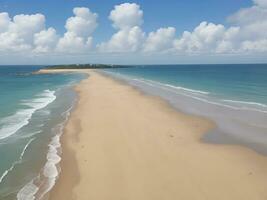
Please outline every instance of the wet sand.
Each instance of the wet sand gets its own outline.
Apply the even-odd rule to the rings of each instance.
[[[50,195],[51,200],[66,200],[70,199],[85,200],[161,200],[165,199],[172,200],[215,200],[259,200],[267,199],[267,158],[244,147],[237,146],[208,144],[200,141],[202,135],[213,128],[214,124],[206,119],[178,112],[165,102],[159,98],[146,95],[130,86],[109,78],[90,70],[81,70],[90,74],[88,79],[84,80],[75,88],[79,95],[79,100],[66,126],[62,138],[63,152],[61,166],[62,170],[60,177]],[[61,72],[65,70],[51,71],[56,72]]]

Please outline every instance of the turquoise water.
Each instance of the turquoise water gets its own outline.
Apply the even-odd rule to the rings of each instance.
[[[135,66],[131,68],[124,68],[105,70],[103,72],[116,78],[121,79],[149,94],[159,96],[165,99],[176,108],[187,113],[203,116],[211,119],[216,122],[217,128],[204,136],[202,139],[207,142],[239,144],[244,145],[260,153],[267,155],[267,64],[247,64],[233,65],[230,64],[226,65],[165,65]]]
[[[45,197],[54,184],[60,170],[59,166],[60,156],[60,137],[64,123],[68,116],[69,112],[75,103],[76,95],[72,89],[72,85],[78,82],[86,76],[82,74],[32,74],[32,72],[42,68],[37,66],[0,66],[0,106],[1,110],[0,115],[0,199],[17,199],[22,200],[41,199]]]
[[[112,69],[112,71],[133,77],[156,81],[178,87],[184,87],[184,89],[191,89],[208,93],[213,96],[220,98],[267,104],[267,64],[260,64],[232,65],[177,65],[139,66],[132,68],[128,68]]]
[[[86,76],[82,74],[49,74],[35,75],[31,73],[42,67],[36,66],[0,66],[0,200],[12,200],[17,199],[21,200],[44,199],[55,183],[60,171],[59,161],[61,152],[60,145],[60,137],[64,123],[68,116],[69,112],[75,103],[76,95],[72,89],[73,85]],[[165,99],[176,108],[185,112],[207,117],[215,121],[217,125],[216,129],[206,134],[202,139],[207,142],[241,144],[267,156],[267,65],[183,65],[171,66],[138,66],[131,68],[112,69],[102,71],[107,74],[125,81],[149,94],[159,96]]]

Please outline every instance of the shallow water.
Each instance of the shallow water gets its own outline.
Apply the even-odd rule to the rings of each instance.
[[[17,199],[21,200],[42,199],[53,186],[57,178],[60,171],[59,163],[61,151],[60,146],[60,136],[62,132],[63,125],[66,120],[71,109],[75,103],[77,97],[72,88],[73,84],[78,82],[86,76],[83,74],[33,74],[31,73],[41,67],[29,66],[0,66],[0,106],[1,110],[0,115],[0,199],[12,200]]]
[[[114,69],[101,71],[104,73],[125,81],[149,94],[159,96],[165,99],[176,108],[184,112],[206,117],[210,118],[216,122],[217,128],[206,134],[202,139],[207,142],[217,143],[238,144],[244,145],[260,153],[267,155],[267,65],[179,65],[177,66],[140,66],[132,68]]]

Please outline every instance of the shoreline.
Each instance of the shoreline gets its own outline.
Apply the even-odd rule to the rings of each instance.
[[[170,104],[170,106],[177,110],[179,112],[185,113],[207,119],[213,121],[217,126],[212,130],[203,135],[202,140],[203,142],[215,144],[236,145],[244,146],[251,149],[256,152],[265,156],[267,155],[267,151],[266,134],[267,128],[264,122],[267,121],[266,111],[255,109],[255,107],[248,107],[243,104],[246,101],[242,101],[241,105],[236,105],[232,103],[222,103],[225,102],[241,102],[239,101],[226,100],[223,98],[213,98],[213,92],[206,90],[198,90],[190,88],[178,86],[174,84],[167,84],[168,80],[162,81],[156,81],[147,77],[133,77],[128,74],[120,75],[120,73],[112,73],[105,71],[101,71],[101,73],[110,77],[123,82],[121,83],[130,85],[134,88],[143,92],[148,95],[159,97]],[[225,99],[232,99],[230,96]],[[258,106],[264,105],[266,104],[260,104]],[[251,106],[251,102],[246,102],[249,103]]]
[[[144,94],[129,85],[125,85],[113,79],[99,74],[90,70],[49,70],[44,73],[55,72],[81,72],[90,73],[90,78],[85,79],[75,87],[79,97],[76,107],[72,112],[62,135],[62,145],[63,151],[60,176],[50,195],[51,199],[97,199],[219,199],[263,199],[267,195],[263,187],[267,182],[263,179],[267,177],[267,163],[266,158],[244,147],[203,143],[200,139],[202,135],[213,127],[213,123],[203,118],[178,112],[162,99]],[[102,97],[115,103],[120,100],[120,105],[114,106],[98,98]],[[148,110],[152,113],[152,115],[145,111],[143,119],[137,120],[138,112]],[[123,115],[126,110],[130,120],[125,120]],[[131,136],[126,132],[119,132],[123,130],[127,131],[129,127],[134,127],[130,130]],[[108,127],[100,126],[103,121],[107,123]],[[98,92],[97,89],[105,90],[107,94]],[[115,111],[115,116],[111,115],[109,111]],[[114,89],[114,94],[108,91]],[[125,104],[125,99],[131,102]],[[85,135],[92,131],[92,135]],[[129,155],[133,159],[128,161]],[[97,120],[91,115],[96,115]],[[158,134],[152,134],[154,130]],[[136,109],[130,106],[135,105]],[[98,108],[103,108],[101,112]],[[112,141],[107,141],[106,137]],[[91,100],[95,102],[86,102]],[[96,108],[92,107],[93,103]]]

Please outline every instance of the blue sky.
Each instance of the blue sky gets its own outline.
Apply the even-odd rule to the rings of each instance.
[[[0,12],[9,12],[11,17],[17,14],[25,13],[29,14],[42,13],[46,16],[47,26],[55,27],[61,34],[65,32],[64,24],[66,20],[72,13],[72,9],[75,7],[88,7],[93,11],[99,14],[99,26],[95,33],[95,39],[101,41],[108,38],[114,31],[111,26],[110,20],[108,18],[109,13],[113,8],[116,5],[126,2],[136,3],[139,4],[144,12],[144,22],[143,29],[148,32],[163,26],[175,26],[179,35],[185,30],[191,30],[201,22],[204,21],[210,21],[218,23],[226,23],[226,17],[233,13],[242,7],[249,7],[253,3],[249,0],[202,0],[204,1],[196,0],[170,0],[164,1],[146,0],[132,1],[102,0],[45,0],[47,1],[39,0],[6,0],[0,2]]]
[[[253,12],[264,13],[257,19],[253,19],[255,24],[262,23],[261,27],[266,28],[267,23],[263,22],[261,18],[267,14],[265,4],[267,0],[202,0],[179,0],[157,1],[148,0],[124,1],[111,0],[107,1],[101,0],[48,0],[44,1],[38,0],[5,0],[0,2],[0,13],[7,12],[12,22],[12,18],[16,15],[33,15],[40,12],[45,18],[45,26],[47,30],[50,27],[54,28],[59,38],[64,36],[67,31],[64,27],[67,19],[74,15],[73,8],[89,8],[91,13],[95,13],[98,17],[95,19],[97,27],[88,35],[83,39],[85,43],[88,37],[92,37],[92,46],[90,51],[70,55],[77,63],[81,58],[81,62],[87,62],[85,55],[93,56],[95,62],[100,62],[105,56],[113,58],[104,60],[104,62],[115,62],[120,63],[118,56],[114,56],[114,52],[120,55],[124,53],[126,57],[129,56],[130,63],[138,58],[140,62],[149,63],[153,63],[153,55],[156,53],[158,60],[162,56],[162,63],[165,60],[172,60],[172,62],[180,62],[176,58],[187,56],[192,61],[192,54],[194,62],[208,62],[216,58],[221,63],[227,53],[227,58],[236,62],[242,62],[243,56],[246,63],[247,57],[251,58],[251,62],[265,62],[264,58],[266,54],[264,49],[266,37],[262,35],[255,39],[250,36],[246,36],[252,31],[246,31],[251,24],[247,25],[242,21],[242,9],[247,9],[248,15],[253,16]],[[122,34],[129,35],[130,30],[112,27],[115,21],[109,18],[110,14],[114,7],[128,2],[129,7],[133,4],[137,5],[136,10],[142,11],[141,20],[144,22],[135,24],[130,28],[137,26],[141,35],[137,40],[143,39],[142,44],[147,44],[150,48],[140,47],[136,47],[132,48],[131,44],[125,44],[125,47],[132,49],[130,53],[135,55],[129,55],[129,50],[124,52],[122,47],[117,52],[112,41],[112,36]],[[232,27],[239,27],[238,35],[244,35],[244,39],[242,44],[236,39],[227,40],[227,48],[232,50],[226,52],[225,44],[220,44],[225,41],[225,37],[221,34],[228,35],[227,30]],[[51,55],[51,50],[49,55],[39,55],[33,54],[30,62],[36,63],[35,58],[36,56],[46,61],[48,56],[53,57],[52,62],[63,62],[62,57],[69,55],[68,53],[59,55],[57,60],[56,55]],[[223,54],[214,53],[212,58],[202,59],[210,53],[202,47],[211,45],[211,48],[215,48],[213,43],[216,43],[216,53],[219,45],[224,47]],[[1,55],[1,41],[0,44],[0,58],[6,61],[13,56],[13,52],[8,51],[4,49]],[[198,34],[204,32],[209,37],[214,37],[213,42],[199,44],[207,37]],[[171,44],[151,44],[151,40],[157,42],[158,40],[169,41]],[[201,22],[207,22],[207,24],[202,24],[198,33],[194,33],[194,29],[200,26]],[[184,31],[189,31],[191,35],[190,39],[183,35]],[[100,43],[107,43],[102,45],[102,49],[101,54],[97,49]],[[149,49],[149,54],[140,53],[143,49]],[[130,41],[121,39],[120,43],[126,43]],[[33,40],[30,45],[33,50],[35,43]],[[171,26],[176,31],[170,30],[164,30]],[[23,61],[25,57],[21,53],[19,56]],[[123,8],[117,10],[116,13],[123,12]],[[180,51],[174,53],[173,46]],[[259,11],[253,11],[254,7],[258,7]],[[149,38],[151,32],[157,33],[153,35]],[[103,49],[110,49],[103,53]],[[7,35],[11,34],[7,29]],[[197,38],[196,44],[192,44]],[[17,42],[13,42],[9,44],[17,44]],[[157,32],[160,28],[165,29]],[[25,41],[30,39],[21,38]],[[231,41],[231,48],[228,46]],[[112,46],[115,50],[112,53]],[[233,16],[233,20],[228,19]],[[34,38],[36,33],[32,33]],[[164,53],[159,54],[159,50]],[[131,16],[134,18],[139,16]],[[219,26],[223,24],[223,28]],[[173,37],[171,41],[169,37]],[[220,41],[217,37],[221,37]]]

